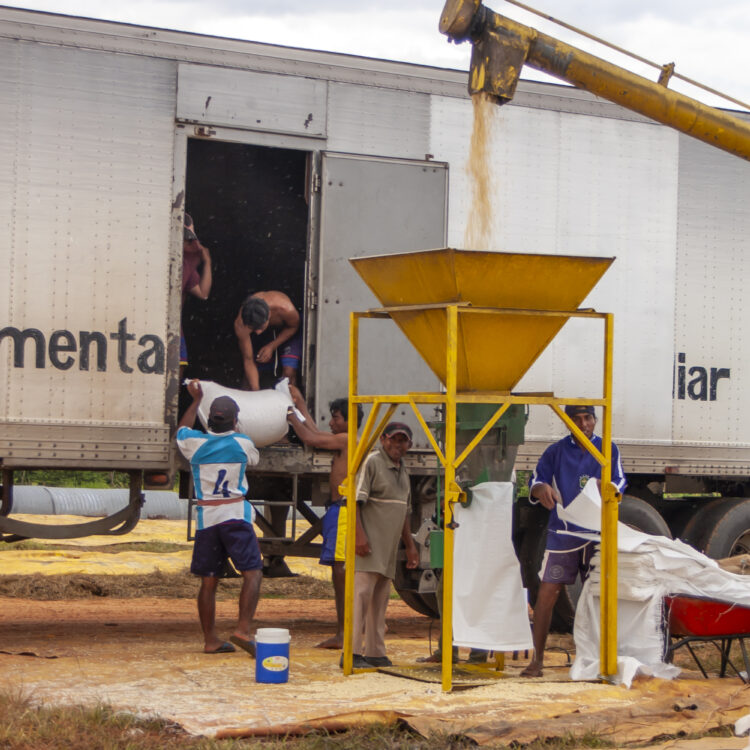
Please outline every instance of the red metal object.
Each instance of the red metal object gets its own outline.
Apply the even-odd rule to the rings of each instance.
[[[665,598],[670,634],[674,636],[696,636],[716,638],[744,635],[750,633],[750,608],[726,602],[689,596],[674,596]]]
[[[731,667],[744,683],[748,683],[750,672],[750,662],[745,644],[745,638],[750,638],[750,608],[728,602],[705,598],[678,595],[665,597],[665,614],[668,627],[667,649],[667,660],[671,661],[675,651],[683,646],[687,648],[704,677],[709,677],[691,644],[698,642],[711,642],[719,652],[721,661],[719,677],[725,677],[727,667]],[[730,653],[733,640],[739,644],[745,668],[742,672],[731,662]]]

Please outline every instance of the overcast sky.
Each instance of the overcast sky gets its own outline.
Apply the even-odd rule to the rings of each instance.
[[[10,4],[20,7],[278,44],[349,53],[461,69],[468,68],[470,45],[451,45],[437,30],[443,0],[210,0],[129,0],[112,4],[96,0],[32,0]],[[746,102],[750,101],[750,0],[533,0],[525,3],[658,63],[677,62],[677,71]],[[623,59],[567,32],[502,0],[485,0],[488,7],[622,65]],[[719,102],[675,82],[674,87],[714,105]],[[655,79],[659,73],[634,63],[627,63],[631,69]],[[522,77],[541,77],[527,68]]]

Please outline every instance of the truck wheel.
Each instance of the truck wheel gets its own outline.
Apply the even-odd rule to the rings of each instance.
[[[398,589],[399,597],[410,607],[418,613],[434,619],[439,619],[439,612],[437,602],[436,594],[432,593],[428,594],[421,594],[412,590],[402,589]]]
[[[619,507],[619,521],[634,529],[650,535],[665,536],[671,540],[672,536],[669,527],[660,514],[647,502],[634,496],[624,495]]]
[[[707,538],[721,518],[731,509],[744,502],[745,498],[719,498],[706,504],[695,512],[685,526],[680,539],[699,551],[704,553]]]
[[[399,548],[396,567],[396,574],[393,582],[393,586],[403,601],[410,607],[418,613],[439,620],[439,612],[436,594],[432,592],[428,593],[419,593],[418,589],[420,577],[423,572],[419,569],[414,570],[406,568],[406,556],[403,541],[399,541]]]
[[[735,498],[739,503],[728,503],[723,509],[724,511],[707,532],[703,542],[703,550],[706,555],[714,559],[720,559],[750,552],[750,500]]]

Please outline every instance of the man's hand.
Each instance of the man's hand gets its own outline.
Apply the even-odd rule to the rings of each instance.
[[[258,352],[256,356],[256,361],[262,363],[267,363],[271,361],[275,347],[269,343],[262,347]]]
[[[186,427],[191,429],[196,420],[198,408],[203,396],[203,392],[199,380],[193,379],[187,385],[187,389],[193,400],[184,413],[178,424],[178,428]]]
[[[199,380],[193,379],[188,383],[187,388],[189,394],[190,394],[194,401],[200,402],[203,396],[202,388]]]
[[[358,529],[355,541],[355,552],[357,556],[364,557],[371,554],[371,550],[367,536],[365,532]]]
[[[551,485],[544,483],[533,486],[532,490],[532,494],[543,506],[549,510],[553,509],[556,503],[561,503],[561,498],[559,494]]]
[[[406,546],[406,554],[407,558],[406,567],[408,569],[414,569],[418,567],[419,561],[419,555],[415,544],[410,547]]]

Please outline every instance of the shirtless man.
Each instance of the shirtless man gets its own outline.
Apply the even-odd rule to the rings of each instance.
[[[301,340],[299,334],[300,316],[289,297],[281,291],[261,291],[250,295],[243,303],[234,322],[234,328],[243,360],[243,365],[246,381],[250,390],[260,390],[260,371],[273,372],[276,376],[276,357],[280,356],[282,369],[281,376],[289,377],[289,384],[296,385],[301,352]],[[259,351],[254,351],[254,342]],[[253,335],[257,337],[253,343]]]
[[[329,478],[330,498],[323,520],[323,541],[320,564],[331,566],[331,575],[334,588],[337,618],[337,630],[336,635],[317,644],[317,648],[338,649],[343,648],[343,631],[344,609],[346,516],[346,498],[341,498],[337,489],[348,474],[348,399],[336,399],[329,404],[331,418],[329,423],[330,433],[319,430],[309,413],[300,391],[294,386],[289,387],[295,405],[305,418],[303,423],[290,407],[288,411],[288,420],[296,433],[305,445],[334,451]],[[357,426],[359,427],[363,416],[362,407],[357,404]]]

